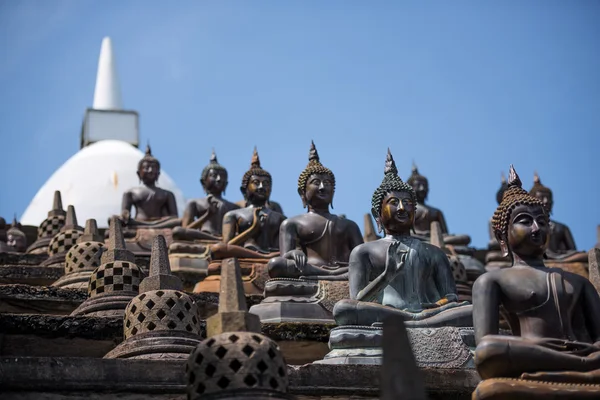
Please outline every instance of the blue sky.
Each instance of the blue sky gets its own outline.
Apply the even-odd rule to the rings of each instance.
[[[598,150],[600,143],[600,2],[546,0],[489,2],[347,1],[89,1],[1,0],[0,7],[0,130],[4,167],[0,180],[0,214],[8,219],[16,212],[21,215],[39,188],[57,168],[79,149],[79,135],[84,112],[92,103],[101,38],[109,35],[113,41],[125,107],[139,111],[142,143],[149,139],[162,166],[190,199],[203,195],[198,179],[213,146],[231,175],[227,198],[238,201],[240,176],[248,169],[253,146],[257,144],[263,165],[274,177],[273,199],[281,202],[288,216],[303,212],[295,181],[306,164],[310,140],[314,139],[324,164],[336,173],[335,210],[362,224],[363,214],[369,212],[371,194],[381,181],[387,146],[391,147],[403,180],[408,178],[413,158],[430,183],[429,203],[444,210],[451,233],[470,233],[476,246],[483,247],[488,241],[487,223],[496,207],[495,196],[501,172],[513,162],[528,190],[536,168],[545,184],[553,189],[555,200],[554,219],[570,225],[579,249],[589,249],[596,241],[596,227],[600,222]]]

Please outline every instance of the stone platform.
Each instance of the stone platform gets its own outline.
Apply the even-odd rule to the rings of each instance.
[[[20,357],[0,357],[0,384],[3,400],[28,399],[62,400],[80,398],[99,400],[118,398],[122,400],[181,400],[185,399],[185,361],[163,361],[88,358]],[[378,397],[380,382],[380,367],[372,366],[307,364],[302,366],[287,366],[291,393],[296,395],[298,400],[319,399],[369,399]],[[480,380],[475,370],[428,369],[421,369],[430,400],[447,399],[467,400]]]

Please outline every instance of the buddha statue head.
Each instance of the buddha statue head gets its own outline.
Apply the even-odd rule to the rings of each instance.
[[[16,216],[15,216],[12,223],[11,228],[6,232],[7,236],[7,244],[15,249],[15,251],[21,253],[26,251],[27,247],[27,239],[25,233],[20,229],[20,225],[17,221]]]
[[[150,145],[148,144],[146,148],[145,154],[143,158],[138,162],[137,174],[140,181],[144,183],[144,185],[150,186],[154,185],[157,181],[159,177],[160,173],[160,162],[156,158],[152,156]]]
[[[541,200],[527,193],[522,187],[522,182],[511,164],[509,173],[508,184],[501,203],[496,210],[492,219],[492,224],[496,238],[505,257],[512,253],[513,262],[516,256],[522,259],[534,259],[543,257],[549,237],[549,220],[548,213]]]
[[[529,193],[531,195],[539,199],[543,204],[549,216],[552,212],[553,202],[553,195],[551,189],[543,185],[537,171],[534,174],[534,184],[532,188]]]
[[[335,190],[335,177],[332,171],[321,164],[317,150],[313,141],[311,141],[311,145],[309,153],[309,162],[298,178],[298,192],[302,200],[303,208],[310,207],[327,210],[332,203]]]
[[[417,197],[411,185],[404,182],[398,175],[398,171],[391,153],[389,147],[385,164],[384,177],[380,185],[375,191],[372,198],[372,214],[376,221],[380,233],[383,229],[386,234],[391,234],[395,235],[404,234],[409,234],[414,222],[415,214],[417,203]]]
[[[213,149],[209,164],[203,168],[200,180],[206,194],[211,194],[218,197],[225,193],[228,182],[228,173],[225,167],[219,164],[214,149]]]
[[[420,174],[417,167],[413,161],[412,171],[411,175],[406,182],[412,187],[417,199],[418,203],[424,204],[425,201],[428,195],[428,181],[426,177]]]
[[[506,177],[504,176],[504,172],[502,172],[501,175],[501,185],[496,194],[496,198],[498,206],[502,201],[503,195],[506,190],[508,185],[507,184]]]
[[[263,205],[267,203],[270,197],[272,186],[272,178],[269,172],[261,168],[258,152],[255,146],[252,158],[250,168],[243,176],[240,189],[247,203],[259,205]]]

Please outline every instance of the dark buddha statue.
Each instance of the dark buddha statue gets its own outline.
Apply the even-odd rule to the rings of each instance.
[[[416,213],[418,198],[411,186],[403,182],[399,176],[395,163],[388,148],[384,179],[372,196],[372,214],[380,231],[384,231],[385,237],[356,246],[350,256],[349,275],[350,299],[342,300],[336,304],[333,311],[334,317],[338,325],[358,325],[362,326],[379,325],[387,316],[398,315],[404,319],[407,327],[472,326],[471,305],[467,302],[458,302],[457,290],[448,257],[441,249],[432,244],[423,241],[411,235]]]
[[[477,346],[475,357],[477,370],[483,379],[496,378],[519,378],[527,380],[592,383],[587,372],[599,377],[600,369],[600,297],[589,280],[579,275],[557,268],[550,268],[544,265],[544,255],[550,232],[549,214],[542,201],[523,190],[521,181],[511,164],[507,189],[502,200],[493,217],[494,231],[503,253],[512,260],[512,267],[488,272],[477,279],[473,288],[473,317]],[[499,318],[501,308],[515,336],[499,336]],[[478,398],[485,398],[487,387],[479,387]],[[518,387],[519,382],[514,380],[513,389]]]
[[[272,188],[272,178],[269,172],[262,169],[256,147],[252,157],[250,169],[244,174],[240,189],[248,206],[243,208],[231,210],[224,215],[222,226],[222,242],[211,246],[212,259],[222,259],[230,257],[257,259],[269,259],[279,254],[279,228],[285,217],[281,214],[267,207]]]
[[[173,238],[176,240],[183,240],[220,241],[222,237],[222,223],[224,215],[231,210],[237,209],[240,207],[224,199],[222,196],[225,192],[228,182],[228,174],[226,169],[218,163],[216,154],[213,149],[209,164],[203,170],[201,175],[200,182],[207,196],[203,198],[192,200],[187,204],[182,220],[182,227],[177,227],[173,229]]]
[[[417,203],[414,226],[414,233],[421,238],[428,239],[430,234],[431,222],[439,222],[444,236],[444,241],[446,245],[451,245],[466,246],[470,243],[471,239],[468,235],[457,235],[449,234],[448,229],[444,215],[442,211],[426,203],[426,201],[429,191],[429,186],[427,178],[419,173],[417,166],[413,162],[412,173],[407,182],[413,189],[417,199]]]
[[[11,228],[6,232],[7,236],[7,245],[13,248],[15,252],[20,253],[24,253],[27,249],[27,239],[25,233],[20,229],[20,225],[17,221],[16,216],[15,216],[12,223]]]
[[[348,261],[352,249],[363,242],[360,230],[356,223],[344,217],[342,218],[330,213],[329,209],[332,204],[335,188],[335,177],[332,171],[321,164],[316,147],[312,141],[309,156],[309,161],[307,166],[298,178],[298,192],[307,213],[286,219],[281,225],[279,236],[279,248],[282,255],[269,260],[269,277],[274,278],[301,278],[318,280],[347,279]]]
[[[499,244],[495,236],[491,219],[488,224],[489,226],[489,230],[490,240],[488,245],[488,249],[493,250],[500,250]],[[502,171],[501,178],[501,185],[496,194],[496,198],[498,206],[501,203],[504,193],[507,187],[506,179]]]
[[[150,147],[148,144],[144,157],[139,161],[138,166],[137,174],[143,185],[126,191],[123,196],[121,218],[128,228],[171,228],[180,225],[175,197],[173,193],[169,191],[156,186],[160,173],[160,162],[152,155]],[[132,206],[137,211],[134,219],[131,215]]]
[[[0,217],[0,253],[11,252],[15,251],[12,247],[7,244],[7,243],[6,220],[2,217]]]
[[[570,230],[568,226],[550,219],[549,226],[549,239],[548,246],[546,250],[546,255],[549,259],[564,260],[578,253],[581,255],[580,257],[585,263],[587,254],[583,252],[577,252],[576,246]],[[534,184],[529,194],[539,199],[543,204],[549,216],[552,215],[553,199],[553,194],[550,188],[543,185],[537,172],[534,175]]]

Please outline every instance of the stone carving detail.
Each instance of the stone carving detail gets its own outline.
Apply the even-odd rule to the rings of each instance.
[[[57,264],[62,265],[65,261],[66,254],[77,242],[79,238],[83,233],[83,228],[78,225],[74,206],[68,205],[67,214],[65,224],[60,230],[58,234],[52,238],[49,244],[48,251],[49,258],[41,264],[47,266]]]
[[[89,297],[92,297],[104,293],[124,291],[134,292],[138,292],[141,279],[141,272],[135,264],[125,261],[116,261],[100,265],[98,269],[93,272],[90,278],[88,290]]]

